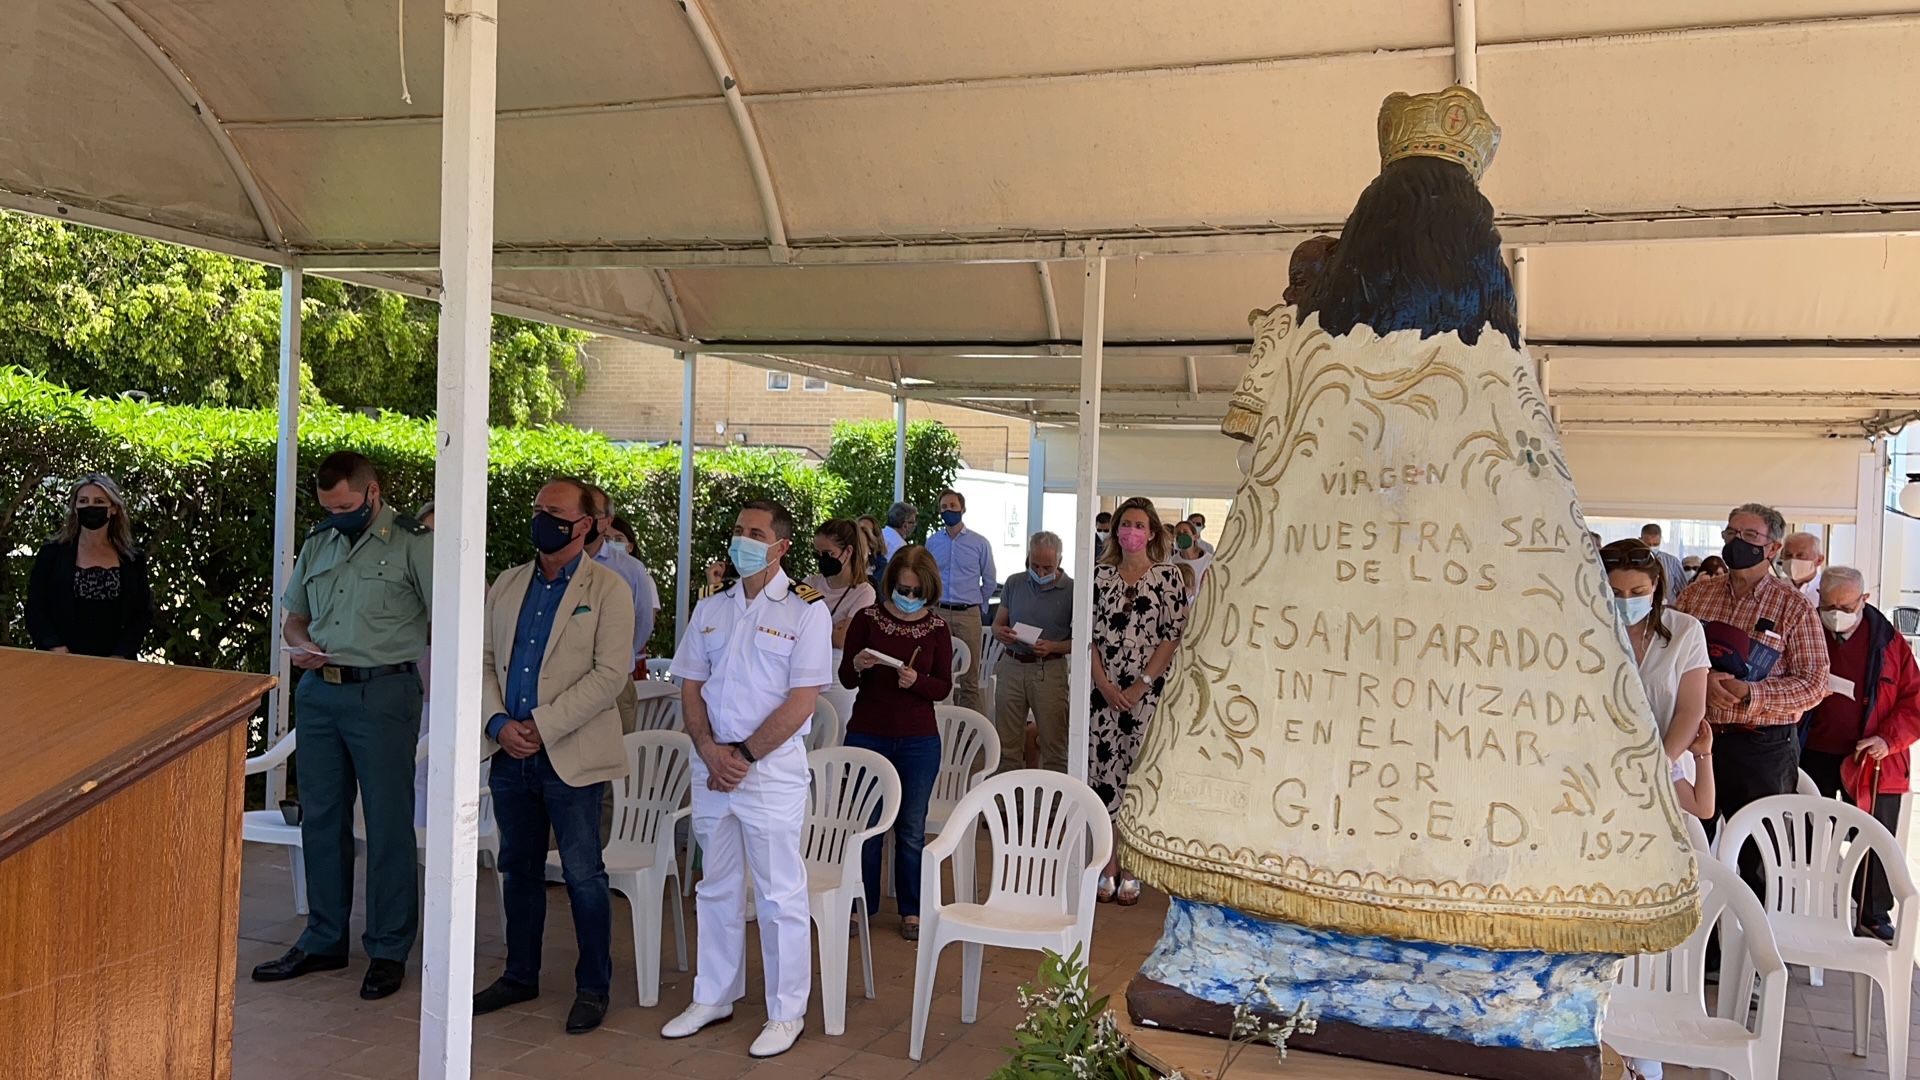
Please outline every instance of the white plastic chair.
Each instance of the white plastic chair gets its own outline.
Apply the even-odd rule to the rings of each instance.
[[[858,911],[865,993],[868,999],[875,997],[871,941],[861,856],[865,842],[891,829],[901,804],[902,788],[896,769],[880,754],[859,748],[833,747],[812,751],[807,755],[812,777],[803,842],[809,892],[810,911],[818,946],[820,990],[825,1034],[836,1037],[845,1033],[850,911]]]
[[[1762,908],[1735,870],[1709,858],[1698,861],[1702,905],[1701,922],[1684,943],[1667,952],[1629,957],[1624,961],[1603,1022],[1604,1041],[1622,1055],[1723,1072],[1739,1080],[1774,1080],[1778,1077],[1788,976]],[[1737,975],[1721,978],[1716,1014],[1706,1010],[1704,987],[1707,942],[1717,923],[1721,927],[1723,966]],[[1760,989],[1757,1015],[1753,1016],[1752,984],[1757,977]]]
[[[971,669],[971,648],[967,642],[955,636],[952,640],[952,674],[956,679]]]
[[[1719,844],[1721,862],[1736,868],[1740,851],[1751,838],[1761,855],[1766,884],[1765,910],[1781,956],[1788,962],[1854,973],[1854,1054],[1864,1058],[1870,1045],[1871,984],[1879,984],[1885,1009],[1890,1080],[1904,1080],[1907,1065],[1911,983],[1920,927],[1913,904],[1917,894],[1903,855],[1891,833],[1868,813],[1840,800],[1781,794],[1755,801],[1733,815]],[[1875,938],[1854,935],[1853,894],[1856,877],[1870,852],[1878,857],[1894,895],[1895,941],[1890,945]]]
[[[925,825],[925,836],[930,839],[941,831],[954,808],[963,797],[997,769],[1000,758],[1000,746],[997,731],[984,715],[964,707],[938,704],[935,709],[941,744],[941,762],[930,793]],[[886,838],[882,867],[893,867],[893,840],[890,832]],[[883,888],[887,896],[894,896],[894,876],[883,868]]]
[[[1105,806],[1089,786],[1067,775],[1043,770],[1018,770],[990,777],[959,801],[942,832],[925,847],[922,870],[921,938],[917,959],[909,1053],[917,1062],[922,1056],[939,952],[950,942],[962,942],[961,1021],[972,1024],[977,1016],[981,964],[985,945],[1036,950],[1050,949],[1064,956],[1079,948],[1083,962],[1089,958],[1097,877],[1111,855],[1113,836]],[[973,903],[975,836],[982,824],[988,830],[992,848],[989,890],[984,902]],[[944,903],[940,892],[941,866],[952,859],[956,902]]]
[[[1796,782],[1796,794],[1803,796],[1818,798],[1824,797],[1811,777],[1803,770],[1796,770],[1797,777]]]
[[[297,915],[307,915],[309,911],[307,896],[301,828],[297,825],[287,825],[278,806],[243,813],[243,841],[284,847],[288,849],[294,896],[294,910]],[[284,764],[295,750],[297,731],[289,731],[273,746],[262,753],[245,760],[244,773],[249,776],[267,772]]]
[[[648,679],[672,682],[671,670],[672,658],[650,658],[645,661],[645,667]]]
[[[1697,855],[1710,859],[1714,857],[1713,846],[1706,834],[1701,819],[1683,812],[1684,825],[1690,842]]]
[[[841,746],[843,739],[843,719],[832,702],[821,697],[816,699],[809,732],[804,741],[809,752]]]
[[[686,814],[691,784],[692,739],[681,731],[637,731],[624,737],[629,773],[614,785],[615,803],[612,833],[602,854],[611,888],[627,897],[631,913],[639,1004],[650,1008],[659,1002],[662,919],[666,893],[673,894],[672,913],[676,934],[678,971],[688,971],[687,937],[674,848],[675,823]],[[561,865],[557,853],[549,855],[548,874]]]
[[[635,731],[684,731],[680,699],[675,696],[642,698],[638,703]]]
[[[504,881],[499,868],[500,835],[494,813],[490,785],[491,756],[481,762],[478,780],[477,831],[477,863],[490,871],[495,884],[503,936],[506,931],[506,916],[504,898]],[[424,871],[427,861],[427,829],[423,826],[416,826],[417,861],[422,870],[421,896],[425,895]],[[363,806],[356,800],[355,813],[355,835],[358,842],[364,846],[365,832]],[[428,754],[428,736],[423,734],[416,745],[416,763],[425,762]]]

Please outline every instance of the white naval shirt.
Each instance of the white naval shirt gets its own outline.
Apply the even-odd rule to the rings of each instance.
[[[784,571],[779,571],[750,603],[740,583],[697,604],[673,659],[672,675],[701,683],[714,741],[724,744],[745,740],[799,687],[824,687],[833,682],[832,626],[826,603],[803,600]],[[810,719],[795,732],[802,737],[810,731]]]

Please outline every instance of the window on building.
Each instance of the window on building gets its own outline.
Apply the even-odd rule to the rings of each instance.
[[[825,391],[829,389],[828,381],[823,378],[808,376],[803,378],[803,391]]]
[[[766,374],[766,386],[769,391],[785,392],[791,389],[791,376],[788,372],[770,370]]]

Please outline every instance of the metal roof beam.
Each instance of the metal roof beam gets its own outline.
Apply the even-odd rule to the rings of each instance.
[[[781,210],[757,127],[744,101],[730,62],[709,21],[700,0],[676,0],[686,17],[708,64],[723,93],[743,150],[760,205],[767,234],[766,256],[773,263],[786,262],[788,243]]]

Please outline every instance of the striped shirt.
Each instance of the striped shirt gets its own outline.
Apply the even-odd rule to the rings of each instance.
[[[1757,624],[1763,619],[1772,619],[1782,654],[1765,681],[1753,684],[1750,701],[1731,709],[1717,708],[1709,701],[1705,716],[1711,724],[1772,726],[1797,723],[1803,714],[1820,702],[1829,692],[1830,661],[1824,633],[1815,608],[1791,584],[1771,576],[1763,577],[1746,597],[1738,597],[1733,588],[1734,578],[1732,574],[1700,579],[1684,591],[1676,607],[1704,622],[1717,621],[1733,626],[1758,640]]]

